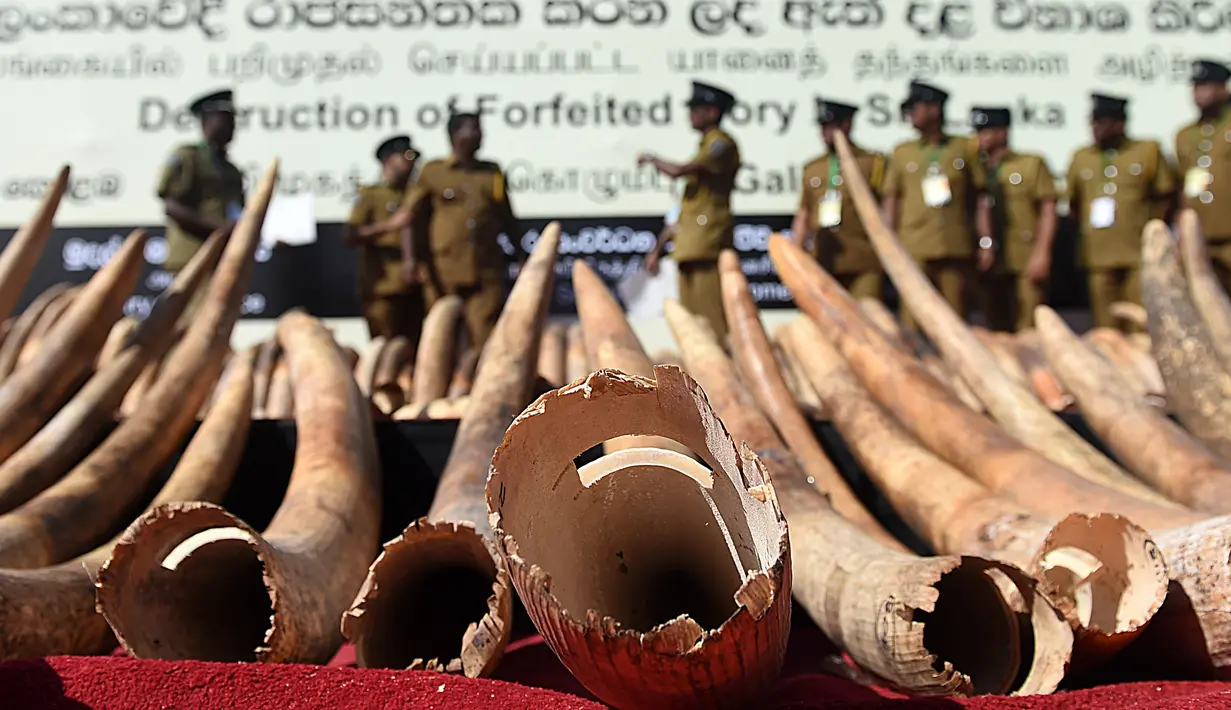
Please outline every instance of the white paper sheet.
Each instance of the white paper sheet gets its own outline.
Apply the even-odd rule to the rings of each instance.
[[[301,246],[315,243],[317,239],[317,227],[313,194],[309,192],[295,195],[275,195],[269,205],[262,230],[261,240],[264,245],[273,247],[278,242],[288,246]]]
[[[617,286],[617,291],[626,307],[626,315],[629,319],[662,317],[664,313],[664,301],[669,298],[679,300],[677,266],[673,259],[664,257],[659,262],[659,272],[655,277],[643,270],[633,274],[620,282]]]

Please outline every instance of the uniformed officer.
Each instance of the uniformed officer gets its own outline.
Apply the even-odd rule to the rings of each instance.
[[[1183,178],[1182,205],[1194,210],[1200,218],[1209,247],[1212,265],[1224,288],[1231,291],[1231,94],[1228,90],[1231,69],[1226,65],[1208,60],[1197,60],[1192,67],[1193,98],[1199,112],[1198,119],[1178,132],[1175,142],[1179,171]]]
[[[1034,308],[1043,302],[1050,274],[1057,221],[1055,180],[1044,159],[1038,155],[1014,151],[1009,144],[1011,113],[1007,108],[976,108],[972,109],[972,120],[987,181],[993,239],[978,245],[981,250],[994,250],[996,263],[984,276],[984,309],[989,328],[1003,331],[1020,330],[1032,327]]]
[[[976,231],[990,239],[990,218],[986,201],[979,199],[986,187],[986,177],[979,162],[976,142],[970,138],[947,135],[944,126],[944,108],[948,98],[947,92],[928,84],[912,80],[908,96],[901,107],[918,133],[918,138],[897,146],[891,156],[883,189],[884,212],[907,250],[957,313],[965,318],[967,310],[967,291],[976,241],[973,236]],[[984,270],[992,266],[990,251],[980,255],[979,267]],[[901,315],[904,325],[914,328],[914,319],[905,308]]]
[[[1118,300],[1141,303],[1140,274],[1142,231],[1147,222],[1152,218],[1169,219],[1177,181],[1157,141],[1131,139],[1126,135],[1127,99],[1093,93],[1091,123],[1094,143],[1075,152],[1067,172],[1066,183],[1071,217],[1078,222],[1081,244],[1079,258],[1088,271],[1090,303],[1096,327],[1116,327],[1117,323],[1110,311],[1110,305]]]
[[[803,246],[811,240],[811,251],[825,269],[830,273],[855,297],[881,298],[883,270],[846,189],[840,170],[838,154],[834,146],[834,135],[840,131],[849,138],[858,107],[833,101],[818,100],[817,106],[822,138],[828,149],[827,154],[807,164],[803,172],[800,199],[792,225],[792,237]],[[886,165],[883,154],[865,150],[852,142],[851,146],[860,169],[874,195],[879,196]]]
[[[671,178],[685,178],[685,186],[677,221],[673,228],[664,230],[647,259],[646,269],[654,273],[668,241],[674,240],[673,258],[678,266],[680,303],[691,312],[706,319],[724,344],[727,331],[717,264],[721,250],[733,247],[734,225],[730,203],[735,177],[741,164],[738,146],[733,138],[721,128],[721,122],[735,104],[735,96],[724,90],[695,80],[688,104],[691,127],[702,135],[697,154],[687,163],[673,163],[644,152],[636,159],[639,165],[650,164],[660,173]]]
[[[201,121],[202,141],[177,147],[166,162],[157,186],[157,194],[164,204],[168,253],[164,267],[173,273],[183,268],[207,237],[218,229],[232,227],[238,219],[245,203],[243,176],[240,170],[228,160],[227,151],[235,133],[235,108],[232,91],[226,90],[200,97],[190,105],[190,111]]]
[[[400,135],[384,140],[376,150],[376,158],[381,163],[382,177],[380,184],[361,187],[354,203],[348,223],[346,238],[348,244],[359,247],[358,295],[371,338],[406,336],[416,349],[424,315],[422,288],[417,279],[409,283],[405,277],[405,255],[409,250],[409,230],[392,231],[362,239],[357,235],[359,227],[387,219],[396,213],[403,203],[418,154],[408,136]]]
[[[445,295],[459,295],[464,301],[464,320],[475,347],[485,344],[505,303],[504,276],[507,270],[506,256],[498,240],[503,232],[522,256],[520,245],[523,234],[511,206],[504,173],[497,163],[476,158],[483,138],[480,117],[472,112],[451,115],[447,127],[452,150],[449,157],[424,164],[417,180],[409,187],[407,198],[392,218],[356,230],[361,238],[410,228],[403,248],[405,281],[422,281],[426,309]],[[426,237],[427,249],[422,249],[418,242]],[[429,255],[423,263],[421,251]],[[420,234],[426,224],[427,235]]]

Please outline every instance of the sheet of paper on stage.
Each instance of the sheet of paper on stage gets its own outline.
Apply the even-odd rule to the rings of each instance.
[[[617,291],[626,307],[626,314],[629,319],[661,317],[664,313],[663,301],[668,298],[679,300],[677,266],[673,259],[664,258],[659,261],[659,272],[655,277],[643,270],[635,273],[621,281],[617,286]]]
[[[300,246],[312,244],[317,240],[317,226],[314,203],[314,195],[309,192],[293,195],[275,195],[269,204],[261,235],[262,243],[270,247],[279,242],[289,246]]]

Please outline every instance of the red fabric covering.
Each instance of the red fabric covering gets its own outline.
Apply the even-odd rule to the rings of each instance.
[[[119,654],[96,658],[65,657],[0,664],[0,708],[19,710],[307,710],[413,708],[440,710],[520,709],[533,710],[602,710],[605,706],[595,701],[570,675],[538,636],[529,636],[512,642],[494,680],[477,680],[425,672],[354,669],[352,649],[344,646],[328,666],[237,664],[132,660]],[[760,710],[840,710],[874,708],[901,710],[961,709],[982,710],[1136,709],[1195,710],[1231,707],[1231,683],[1148,682],[1114,685],[1028,698],[982,697],[958,701],[943,699],[911,699],[883,689],[869,687],[834,675],[845,668],[824,636],[811,624],[799,623],[793,630],[783,681],[770,693]]]
[[[532,710],[601,710],[605,706],[573,695],[495,680],[476,680],[423,672],[364,670],[343,667],[143,661],[119,657],[61,658],[0,664],[0,706],[23,710],[134,710],[172,708],[187,710],[270,710],[422,708],[437,710],[521,709]],[[915,710],[938,708],[997,710],[1105,709],[1124,710],[1151,708],[1195,710],[1231,707],[1231,685],[1220,683],[1141,683],[1109,686],[1033,698],[980,697],[959,702],[941,699],[904,700],[834,677],[808,674],[786,678],[763,707],[769,710],[798,710],[876,708]]]

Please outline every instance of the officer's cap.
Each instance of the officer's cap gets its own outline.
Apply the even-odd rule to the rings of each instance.
[[[996,107],[976,107],[971,109],[971,124],[977,130],[988,128],[1008,128],[1011,124],[1011,113],[1008,108]]]
[[[219,112],[234,113],[235,109],[233,90],[222,90],[201,97],[190,103],[190,110],[193,115],[200,117],[207,113]]]
[[[857,106],[847,104],[828,100],[818,100],[818,113],[819,123],[824,124],[841,123],[852,119],[858,110]]]
[[[411,158],[418,152],[414,150],[410,137],[405,135],[398,135],[387,139],[378,146],[375,155],[377,160],[383,162],[388,156],[400,153],[407,154],[407,159]]]
[[[1128,99],[1124,98],[1098,94],[1092,94],[1092,118],[1097,120],[1102,118],[1123,119],[1127,117],[1127,111]]]
[[[928,103],[944,105],[950,96],[947,92],[935,86],[925,83],[916,81],[912,81],[909,86],[908,96],[901,106],[906,111],[916,103]]]
[[[688,106],[714,106],[725,112],[730,110],[735,103],[735,97],[730,93],[722,89],[697,81],[692,81],[692,87],[693,93],[687,103]]]
[[[1231,68],[1219,62],[1203,59],[1192,62],[1191,82],[1195,84],[1212,83],[1223,84],[1231,80]]]

